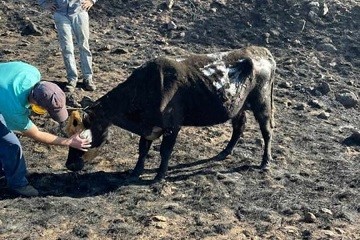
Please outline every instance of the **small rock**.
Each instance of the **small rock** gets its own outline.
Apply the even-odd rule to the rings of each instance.
[[[173,30],[177,29],[177,26],[175,22],[171,21],[168,23],[167,24],[167,29],[169,30]]]
[[[339,228],[335,228],[336,233],[343,235],[345,232],[343,229]]]
[[[3,49],[2,52],[4,54],[11,54],[16,52],[11,49]]]
[[[338,50],[333,44],[329,43],[321,43],[316,46],[316,47],[319,51],[323,51],[331,53],[334,53],[338,51]]]
[[[307,109],[306,108],[306,104],[304,103],[297,103],[294,107],[293,109],[295,110],[299,110],[299,111]]]
[[[162,44],[167,45],[168,44],[166,38],[162,37],[159,38],[154,40],[155,43],[158,44]]]
[[[296,45],[301,45],[301,41],[297,39],[296,39],[292,42]]]
[[[179,36],[182,38],[184,38],[186,35],[186,33],[184,32],[180,32]]]
[[[158,229],[166,229],[168,225],[167,223],[161,222],[156,222],[152,224]]]
[[[348,91],[344,91],[336,95],[336,100],[341,103],[344,107],[349,108],[354,107],[358,104],[359,100],[355,93]]]
[[[328,13],[329,10],[327,4],[325,3],[323,3],[321,15],[324,16]]]
[[[330,115],[329,113],[325,112],[321,112],[317,117],[321,119],[325,119],[325,120],[329,119]]]
[[[323,108],[323,104],[318,101],[319,100],[314,99],[312,100],[308,103],[309,105],[310,106],[314,108],[320,109]]]
[[[175,1],[173,0],[167,0],[166,5],[168,9],[171,9],[173,6]]]
[[[322,233],[328,237],[326,238],[334,239],[335,239],[335,238],[337,234],[332,231],[328,230],[322,230]]]
[[[318,15],[315,11],[311,10],[310,12],[309,10],[308,16],[309,20],[314,23],[318,21],[319,20],[319,16]]]
[[[153,216],[152,219],[153,221],[162,222],[167,222],[167,221],[166,217],[159,215],[155,215],[157,216]]]
[[[226,0],[214,0],[213,3],[218,4],[222,6],[226,6],[227,2]]]
[[[320,7],[320,3],[316,1],[313,1],[309,3],[309,7],[312,9],[318,9]]]
[[[286,232],[293,234],[294,234],[298,233],[299,229],[297,227],[293,226],[285,226],[284,228]]]
[[[113,49],[115,50],[111,51],[111,54],[120,54],[118,55],[122,54],[125,54],[129,52],[125,49],[121,48],[116,48],[118,49]]]
[[[311,239],[312,234],[310,230],[304,230],[302,233],[303,240],[304,239]]]
[[[271,29],[270,31],[271,35],[279,37],[277,36],[280,36],[280,31],[275,29]]]
[[[31,35],[38,36],[42,36],[43,34],[43,33],[33,22],[29,21],[28,22],[23,29],[21,33],[22,36]]]
[[[354,131],[350,136],[345,139],[344,139],[343,143],[347,145],[360,145],[360,132],[354,130]]]
[[[263,146],[264,144],[264,142],[262,138],[256,138],[255,140],[255,144],[259,146]]]
[[[316,91],[317,90],[323,94],[323,95],[327,95],[331,90],[331,88],[329,84],[330,83],[325,82],[321,82],[319,86],[316,87]]]
[[[291,88],[291,83],[287,82],[280,82],[278,86],[281,88],[283,88],[287,89]]]
[[[332,215],[333,215],[332,211],[326,208],[321,208],[320,211],[327,214]]]
[[[101,47],[97,50],[100,51],[107,51],[111,50],[112,46],[111,48],[111,45],[106,45]]]
[[[316,221],[316,217],[313,213],[309,212],[306,212],[304,216],[304,221],[307,223],[314,223]]]

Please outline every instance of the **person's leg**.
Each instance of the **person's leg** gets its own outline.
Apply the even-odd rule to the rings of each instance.
[[[90,49],[89,42],[89,37],[90,33],[89,28],[89,17],[88,12],[85,11],[80,13],[72,18],[72,28],[77,41],[79,47],[80,57],[81,70],[83,75],[85,87],[88,90],[93,91],[95,90],[95,86],[93,82],[92,58],[92,56]]]
[[[0,162],[3,168],[8,187],[16,193],[21,195],[28,196],[38,196],[38,191],[28,184],[28,180],[26,178],[26,168],[25,159],[23,155],[22,148],[18,138],[14,133],[7,128],[6,123],[2,115],[0,113]]]
[[[67,75],[67,79],[69,83],[67,87],[69,86],[68,90],[72,90],[76,87],[76,85],[78,78],[76,63],[74,52],[74,46],[72,34],[72,25],[70,20],[68,17],[58,13],[54,13],[54,19],[57,30],[58,38],[60,45],[64,62]],[[72,87],[73,89],[69,89]]]
[[[28,182],[25,176],[26,174],[26,168],[25,161],[24,157],[22,153],[22,149],[19,141],[15,134],[6,127],[4,118],[0,113],[0,161],[5,173],[6,178],[8,186],[11,188],[24,186],[28,184]]]

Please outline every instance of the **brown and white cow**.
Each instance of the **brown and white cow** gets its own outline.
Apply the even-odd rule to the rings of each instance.
[[[226,158],[232,151],[239,139],[244,129],[246,120],[245,111],[250,108],[259,124],[264,141],[264,151],[260,168],[265,169],[271,160],[271,145],[273,122],[273,84],[276,66],[273,56],[266,48],[254,46],[246,47],[246,48],[211,54],[193,54],[179,58],[159,57],[149,61],[133,71],[131,75],[123,82],[100,98],[89,107],[69,122],[70,126],[85,128],[84,134],[92,138],[92,147],[96,148],[103,144],[107,136],[107,130],[111,124],[140,135],[138,160],[131,176],[137,178],[143,173],[145,160],[153,140],[163,136],[160,149],[161,161],[155,180],[164,179],[168,166],[168,162],[179,132],[182,126],[206,126],[218,124],[231,120],[233,129],[232,137],[227,145],[214,159],[221,160]],[[81,170],[84,164],[84,152],[70,147],[66,165],[68,169],[75,171]]]

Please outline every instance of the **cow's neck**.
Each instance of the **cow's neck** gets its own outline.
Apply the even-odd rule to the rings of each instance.
[[[97,122],[103,127],[108,127],[112,124],[119,127],[134,133],[140,135],[148,134],[139,124],[135,122],[128,118],[126,114],[129,110],[129,98],[129,87],[132,88],[123,82],[116,87],[99,99],[95,105],[93,110],[96,112],[96,119],[99,113],[99,119]]]

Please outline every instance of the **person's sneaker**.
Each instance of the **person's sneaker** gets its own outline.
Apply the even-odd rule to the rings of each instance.
[[[77,83],[77,81],[76,80],[72,80],[70,81],[66,84],[65,89],[67,92],[73,92],[75,90]]]
[[[36,189],[32,186],[28,184],[28,185],[21,187],[15,188],[11,188],[10,191],[18,195],[20,195],[26,197],[34,197],[39,195],[39,193],[37,189]]]
[[[95,91],[96,89],[96,87],[92,79],[86,79],[88,80],[84,80],[84,84],[85,90],[90,91]]]

